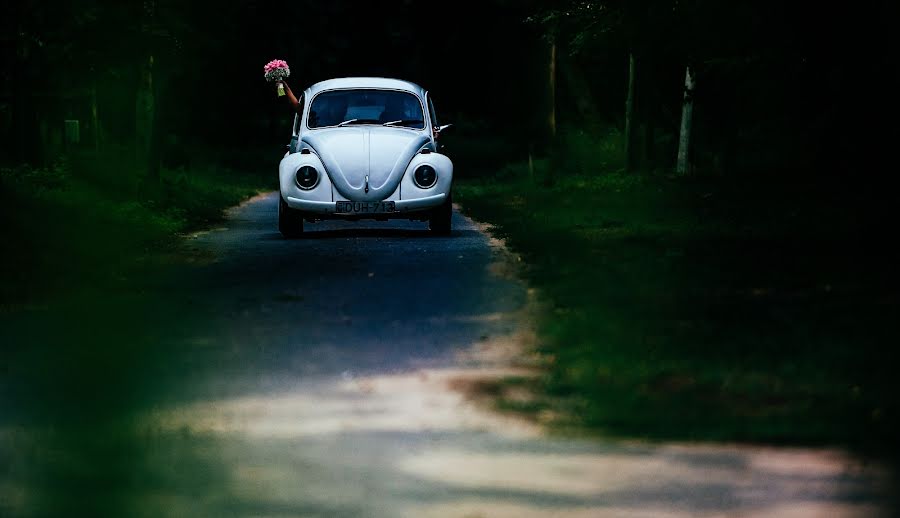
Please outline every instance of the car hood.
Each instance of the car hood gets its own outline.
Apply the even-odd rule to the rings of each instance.
[[[315,130],[303,136],[302,141],[312,147],[323,163],[336,190],[345,198],[356,201],[378,201],[389,197],[396,189],[411,159],[429,140],[426,135],[399,128],[362,126]],[[369,192],[365,192],[367,175]]]

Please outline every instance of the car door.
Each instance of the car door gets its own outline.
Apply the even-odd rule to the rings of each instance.
[[[426,93],[426,101],[428,112],[428,116],[430,120],[431,135],[430,135],[433,146],[436,151],[440,149],[440,146],[437,141],[437,134],[435,130],[439,125],[436,114],[432,98],[430,93]]]
[[[288,153],[295,153],[300,150],[300,146],[299,142],[302,136],[303,120],[303,116],[305,112],[305,100],[306,96],[304,92],[298,100],[301,108],[301,113],[295,113],[292,128],[292,135],[288,149]]]

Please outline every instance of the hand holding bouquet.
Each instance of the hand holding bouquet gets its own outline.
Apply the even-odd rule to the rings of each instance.
[[[281,82],[290,75],[290,70],[287,63],[282,60],[272,60],[264,66],[264,76],[267,82],[278,82],[278,88],[277,90],[278,96],[285,96],[284,84]]]

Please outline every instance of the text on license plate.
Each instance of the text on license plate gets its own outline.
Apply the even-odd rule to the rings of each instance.
[[[337,201],[335,209],[335,213],[371,214],[395,212],[396,210],[394,201],[368,202]]]

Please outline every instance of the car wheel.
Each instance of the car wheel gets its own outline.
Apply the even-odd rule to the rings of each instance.
[[[290,208],[279,194],[278,217],[278,227],[283,236],[287,238],[296,238],[303,234],[303,219],[300,211]]]
[[[452,205],[452,195],[448,193],[448,196],[444,203],[433,211],[429,220],[429,227],[432,232],[437,235],[448,235],[451,233]]]

